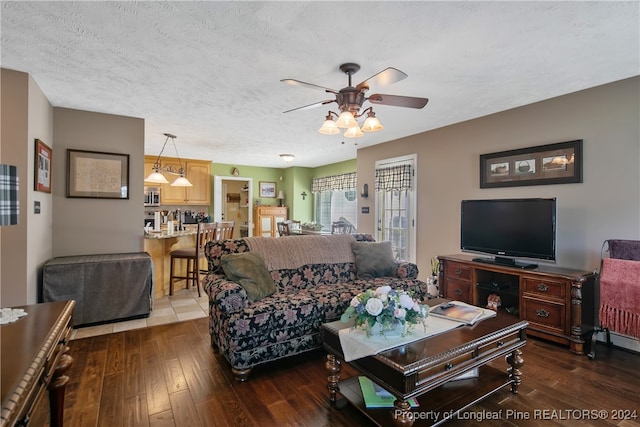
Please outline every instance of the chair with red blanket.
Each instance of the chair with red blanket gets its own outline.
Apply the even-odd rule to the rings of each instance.
[[[601,265],[599,277],[600,289],[600,300],[598,316],[600,326],[595,328],[592,337],[591,351],[588,355],[590,359],[595,359],[595,349],[597,332],[606,332],[607,345],[611,345],[610,331],[619,333],[640,340],[640,240],[606,240],[603,245],[601,256]],[[604,257],[605,248],[608,248],[609,257]]]

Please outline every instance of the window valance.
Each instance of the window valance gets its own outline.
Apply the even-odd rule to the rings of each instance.
[[[401,190],[411,190],[411,177],[412,173],[410,164],[404,164],[378,169],[376,169],[375,178],[375,190],[378,191]]]
[[[357,172],[352,172],[343,174],[313,178],[312,181],[312,192],[333,191],[343,191],[355,189],[357,184]]]

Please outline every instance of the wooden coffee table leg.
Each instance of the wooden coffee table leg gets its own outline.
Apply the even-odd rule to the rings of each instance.
[[[340,379],[340,373],[342,368],[340,360],[332,354],[328,354],[326,364],[325,362],[325,367],[328,374],[327,379],[328,383],[327,386],[329,390],[329,397],[330,401],[334,406],[336,403],[336,394],[339,389],[338,387],[338,383]]]
[[[394,404],[394,408],[392,411],[392,418],[395,425],[399,427],[409,427],[414,424],[414,420],[412,412],[410,411],[411,407],[407,401],[395,400]]]
[[[70,379],[65,373],[71,366],[73,362],[73,358],[67,354],[63,354],[60,359],[59,364],[55,367],[51,382],[48,387],[50,404],[50,423],[52,427],[63,427],[64,411],[64,399],[66,387]],[[63,351],[67,352],[68,348]]]
[[[522,357],[521,358],[522,353],[519,349],[515,349],[511,354],[506,357],[506,361],[510,366],[508,369],[509,379],[512,381],[511,386],[511,392],[514,394],[518,394],[518,386],[522,383],[521,376],[521,372],[519,368],[525,363]]]

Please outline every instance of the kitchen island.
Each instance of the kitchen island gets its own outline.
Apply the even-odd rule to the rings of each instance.
[[[154,268],[154,280],[155,284],[154,297],[160,297],[169,295],[171,251],[177,249],[195,247],[197,231],[197,224],[185,226],[185,230],[169,233],[164,228],[159,232],[153,232],[145,233],[144,246],[144,250],[152,257]],[[185,276],[186,271],[186,263],[177,261],[175,265],[177,275]],[[179,282],[178,286],[174,285],[174,289],[180,289],[185,286],[184,282]]]

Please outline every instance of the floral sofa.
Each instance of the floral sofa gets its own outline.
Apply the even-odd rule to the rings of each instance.
[[[336,235],[322,236],[290,236],[277,238],[257,237],[211,242],[206,245],[205,252],[210,270],[203,282],[203,287],[209,298],[211,343],[213,348],[221,353],[230,363],[234,377],[239,381],[246,381],[253,366],[322,347],[320,328],[322,323],[338,320],[354,296],[367,289],[385,285],[410,291],[416,299],[427,299],[427,284],[417,279],[418,270],[416,264],[405,262],[397,263],[392,259],[394,269],[390,277],[359,278],[356,258],[352,250],[352,243],[358,241],[373,241],[369,235]],[[259,254],[264,260],[265,267],[275,283],[275,292],[251,303],[245,288],[238,283],[228,279],[222,267],[222,261],[226,255],[252,251]]]

